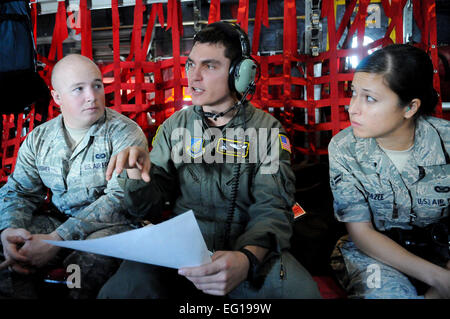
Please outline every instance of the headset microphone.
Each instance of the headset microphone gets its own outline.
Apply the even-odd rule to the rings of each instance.
[[[218,113],[207,112],[203,112],[204,116],[207,118],[211,118],[216,121],[218,118],[223,116],[235,109],[242,106],[247,102],[246,99],[248,95],[249,94],[253,94],[255,90],[255,84],[253,80],[252,82],[247,88],[239,101],[236,103],[226,111]]]
[[[250,42],[245,32],[237,24],[222,22],[216,22],[207,26],[207,28],[217,28],[228,35],[228,39],[235,39],[238,35],[241,48],[241,55],[232,61],[229,69],[228,84],[231,92],[236,92],[239,101],[225,111],[217,114],[209,112],[203,112],[203,116],[216,120],[233,110],[242,107],[242,111],[243,120],[242,125],[244,133],[246,130],[246,118],[245,105],[247,102],[247,96],[255,92],[256,75],[260,75],[258,64],[250,55]],[[229,242],[232,224],[237,203],[237,199],[239,190],[239,181],[241,162],[237,161],[233,167],[233,181],[231,185],[230,199],[227,212],[227,216],[223,233],[221,249],[227,249],[231,248]],[[243,171],[249,170],[249,176],[252,175],[252,166],[248,167],[246,162],[242,164],[246,166]],[[248,138],[244,135],[241,139],[245,142]],[[194,37],[194,42],[196,41],[196,37]],[[239,139],[242,137],[236,137]]]

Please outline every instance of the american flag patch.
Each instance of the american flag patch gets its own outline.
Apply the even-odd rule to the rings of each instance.
[[[291,153],[291,145],[289,140],[287,136],[280,134],[279,135],[280,140],[281,148]]]

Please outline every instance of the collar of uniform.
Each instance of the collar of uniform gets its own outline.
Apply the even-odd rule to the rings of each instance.
[[[61,138],[64,139],[64,127],[62,114],[61,114],[54,120],[56,121],[56,125],[57,129],[55,130],[55,134],[53,138],[53,140],[57,140]]]
[[[427,120],[422,117],[419,117],[416,122],[415,135],[415,140],[412,155],[414,159],[416,171],[415,170],[416,179],[419,179],[420,173],[419,166],[441,165],[446,163],[444,153],[440,142],[440,138],[436,130]],[[355,139],[355,152],[358,162],[365,162],[369,165],[373,166],[377,173],[381,175],[385,174],[392,174],[390,169],[392,165],[388,157],[381,149],[374,138],[360,138],[356,137],[352,134]]]
[[[95,136],[106,136],[107,127],[107,123],[106,119],[111,117],[111,112],[112,111],[105,107],[105,111],[102,117],[99,118],[90,128],[87,132],[83,139],[79,144],[74,150],[71,157],[72,158],[78,155],[87,145],[89,143],[90,137]]]
[[[387,172],[390,165],[389,159],[380,148],[376,142],[375,138],[361,138],[355,137],[355,152],[358,162],[366,162],[369,166],[373,167],[378,174],[382,174],[383,172]]]
[[[75,149],[72,153],[71,158],[77,155],[87,144],[89,139],[86,139],[86,136],[104,135],[107,128],[105,122],[107,123],[106,119],[112,117],[111,111],[107,108],[105,108],[105,111],[102,117],[93,124],[88,131],[83,139],[80,143]],[[57,128],[55,131],[54,140],[65,139],[63,117],[61,113],[56,119],[56,124]],[[65,147],[69,149],[68,146]]]
[[[104,135],[104,131],[107,130],[107,119],[111,118],[112,114],[111,115],[111,110],[106,107],[105,106],[105,111],[102,117],[99,118],[90,128],[86,134],[87,135],[89,136]]]
[[[87,132],[86,135],[93,136],[101,134],[105,134],[102,131],[106,129],[105,125],[106,119],[111,117],[111,111],[107,108],[105,108],[105,111],[102,117],[93,124]],[[64,128],[63,117],[61,113],[58,117],[57,128],[58,126],[58,128],[55,133],[55,137],[53,138],[64,138],[64,132],[65,126]]]
[[[249,103],[243,108],[239,108],[238,113],[224,126],[227,127],[231,127],[242,126],[243,122],[244,114],[242,110],[245,109],[245,118],[247,123],[249,122],[254,113],[254,109],[255,107],[250,103]],[[194,111],[199,117],[203,119],[203,111],[201,106],[194,105]]]

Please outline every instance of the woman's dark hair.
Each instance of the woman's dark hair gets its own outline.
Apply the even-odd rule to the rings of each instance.
[[[197,43],[195,42],[204,43],[223,44],[225,48],[225,57],[230,59],[232,63],[236,60],[241,58],[243,55],[240,39],[240,35],[235,28],[240,27],[236,25],[234,26],[229,23],[225,22],[216,22],[211,24],[210,24],[200,31],[194,36],[194,40],[193,44]],[[248,41],[248,37],[244,40]]]
[[[433,113],[438,101],[438,96],[436,91],[433,86],[433,66],[430,58],[427,53],[420,49],[408,44],[395,44],[376,51],[362,60],[357,67],[355,72],[363,72],[381,74],[384,78],[387,85],[392,91],[398,95],[402,107],[406,106],[415,98],[420,99],[421,105],[416,115],[427,115]]]

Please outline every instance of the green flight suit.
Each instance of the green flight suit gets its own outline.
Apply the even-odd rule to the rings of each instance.
[[[269,252],[266,257],[266,273],[272,273],[273,283],[267,278],[264,286],[270,287],[283,282],[297,283],[294,288],[266,289],[270,293],[264,296],[262,288],[252,294],[243,293],[238,296],[260,297],[315,298],[320,296],[315,283],[305,269],[291,256],[286,256],[292,231],[295,179],[290,163],[291,146],[280,123],[267,113],[249,104],[222,128],[209,127],[203,117],[201,106],[192,106],[175,113],[158,129],[150,156],[152,164],[150,184],[121,177],[118,182],[124,187],[126,204],[131,215],[158,214],[163,203],[174,202],[173,211],[175,215],[193,210],[209,251],[236,250],[248,245],[255,245],[268,248]],[[124,262],[118,272],[102,290],[99,297],[126,298],[158,298],[171,295],[160,292],[149,292],[148,280],[139,277],[136,263]],[[228,231],[227,226],[236,170],[237,162],[241,162],[238,175],[239,181],[233,217]],[[120,285],[122,275],[127,287],[131,287],[130,280],[135,281],[146,292],[138,293],[139,288],[122,289]],[[153,273],[154,266],[144,265],[143,273]]]

